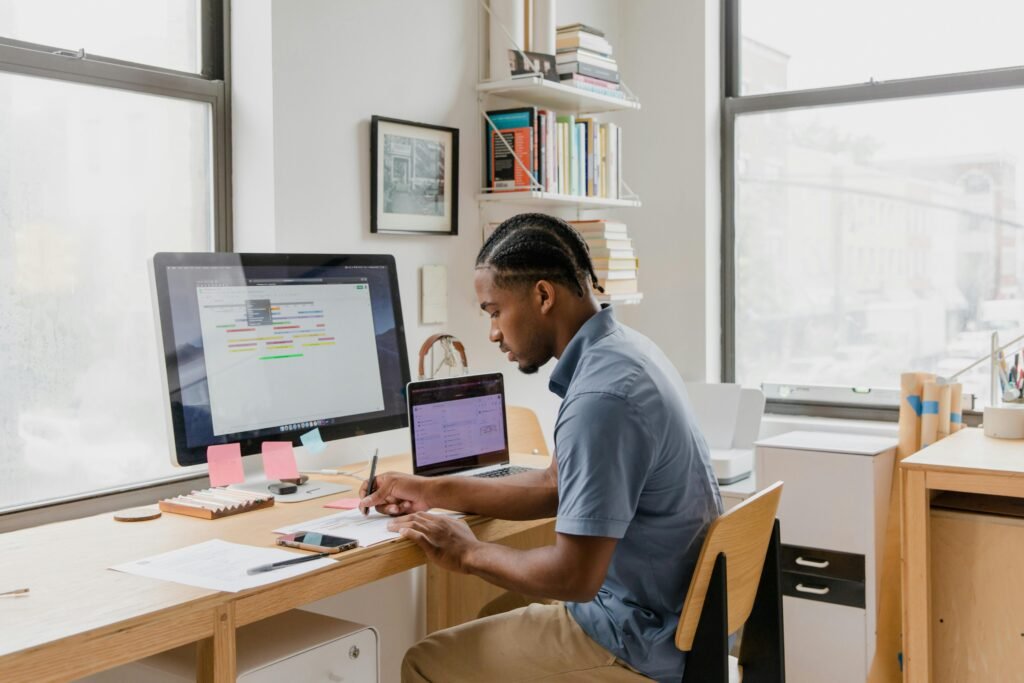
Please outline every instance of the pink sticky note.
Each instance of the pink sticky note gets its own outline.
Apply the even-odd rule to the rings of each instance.
[[[244,482],[245,478],[242,463],[239,442],[226,444],[209,446],[207,450],[207,459],[211,486],[215,487]]]
[[[268,480],[294,479],[299,477],[295,456],[291,442],[262,442],[262,460],[265,474]]]
[[[342,498],[323,505],[327,508],[344,509],[346,510],[351,509],[355,509],[359,506],[360,499],[356,498]]]

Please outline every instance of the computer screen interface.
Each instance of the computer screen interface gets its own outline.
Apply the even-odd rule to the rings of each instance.
[[[163,254],[153,257],[177,464],[186,465],[205,462],[206,446],[240,441],[243,454],[256,453],[264,440],[290,440],[297,444],[299,435],[317,427],[326,440],[406,426],[404,388],[409,376],[394,260],[389,256],[280,255],[276,254]]]
[[[462,469],[508,462],[507,435],[503,381],[501,374],[489,374],[410,383],[408,392],[412,441],[415,473],[427,475],[442,474]]]

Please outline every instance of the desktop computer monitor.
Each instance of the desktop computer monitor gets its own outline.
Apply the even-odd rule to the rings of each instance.
[[[408,426],[404,390],[410,378],[394,257],[386,255],[325,255],[210,253],[157,253],[152,262],[172,437],[172,461],[180,467],[205,463],[207,446],[239,441],[243,456],[260,452],[263,441],[290,441],[299,446],[299,436],[317,427],[324,441]]]

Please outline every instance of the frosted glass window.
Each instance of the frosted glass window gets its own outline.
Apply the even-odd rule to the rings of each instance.
[[[850,84],[1024,65],[1024,41],[1020,41],[1020,28],[1024,23],[1024,4],[1016,0],[861,0],[854,2],[831,0],[736,0],[740,3],[742,91],[744,95]]]
[[[0,0],[0,37],[71,50],[83,48],[89,54],[193,73],[201,71],[201,43],[200,0]]]
[[[0,510],[117,488],[183,473],[170,465],[147,260],[155,251],[211,251],[213,237],[212,204],[211,106],[199,103],[0,72],[0,369]]]
[[[736,379],[745,384],[774,383],[880,387],[898,387],[899,374],[910,369],[951,374],[988,352],[992,330],[1006,342],[1024,332],[1024,167],[1024,129],[1020,124],[1024,91],[1002,91],[740,115],[736,119],[735,345]],[[988,400],[988,363],[961,379],[983,402]]]

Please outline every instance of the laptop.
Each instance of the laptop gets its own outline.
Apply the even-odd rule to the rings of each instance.
[[[535,469],[510,465],[503,379],[500,372],[411,382],[407,386],[407,400],[414,474],[424,476],[455,475],[488,477],[501,477]]]

